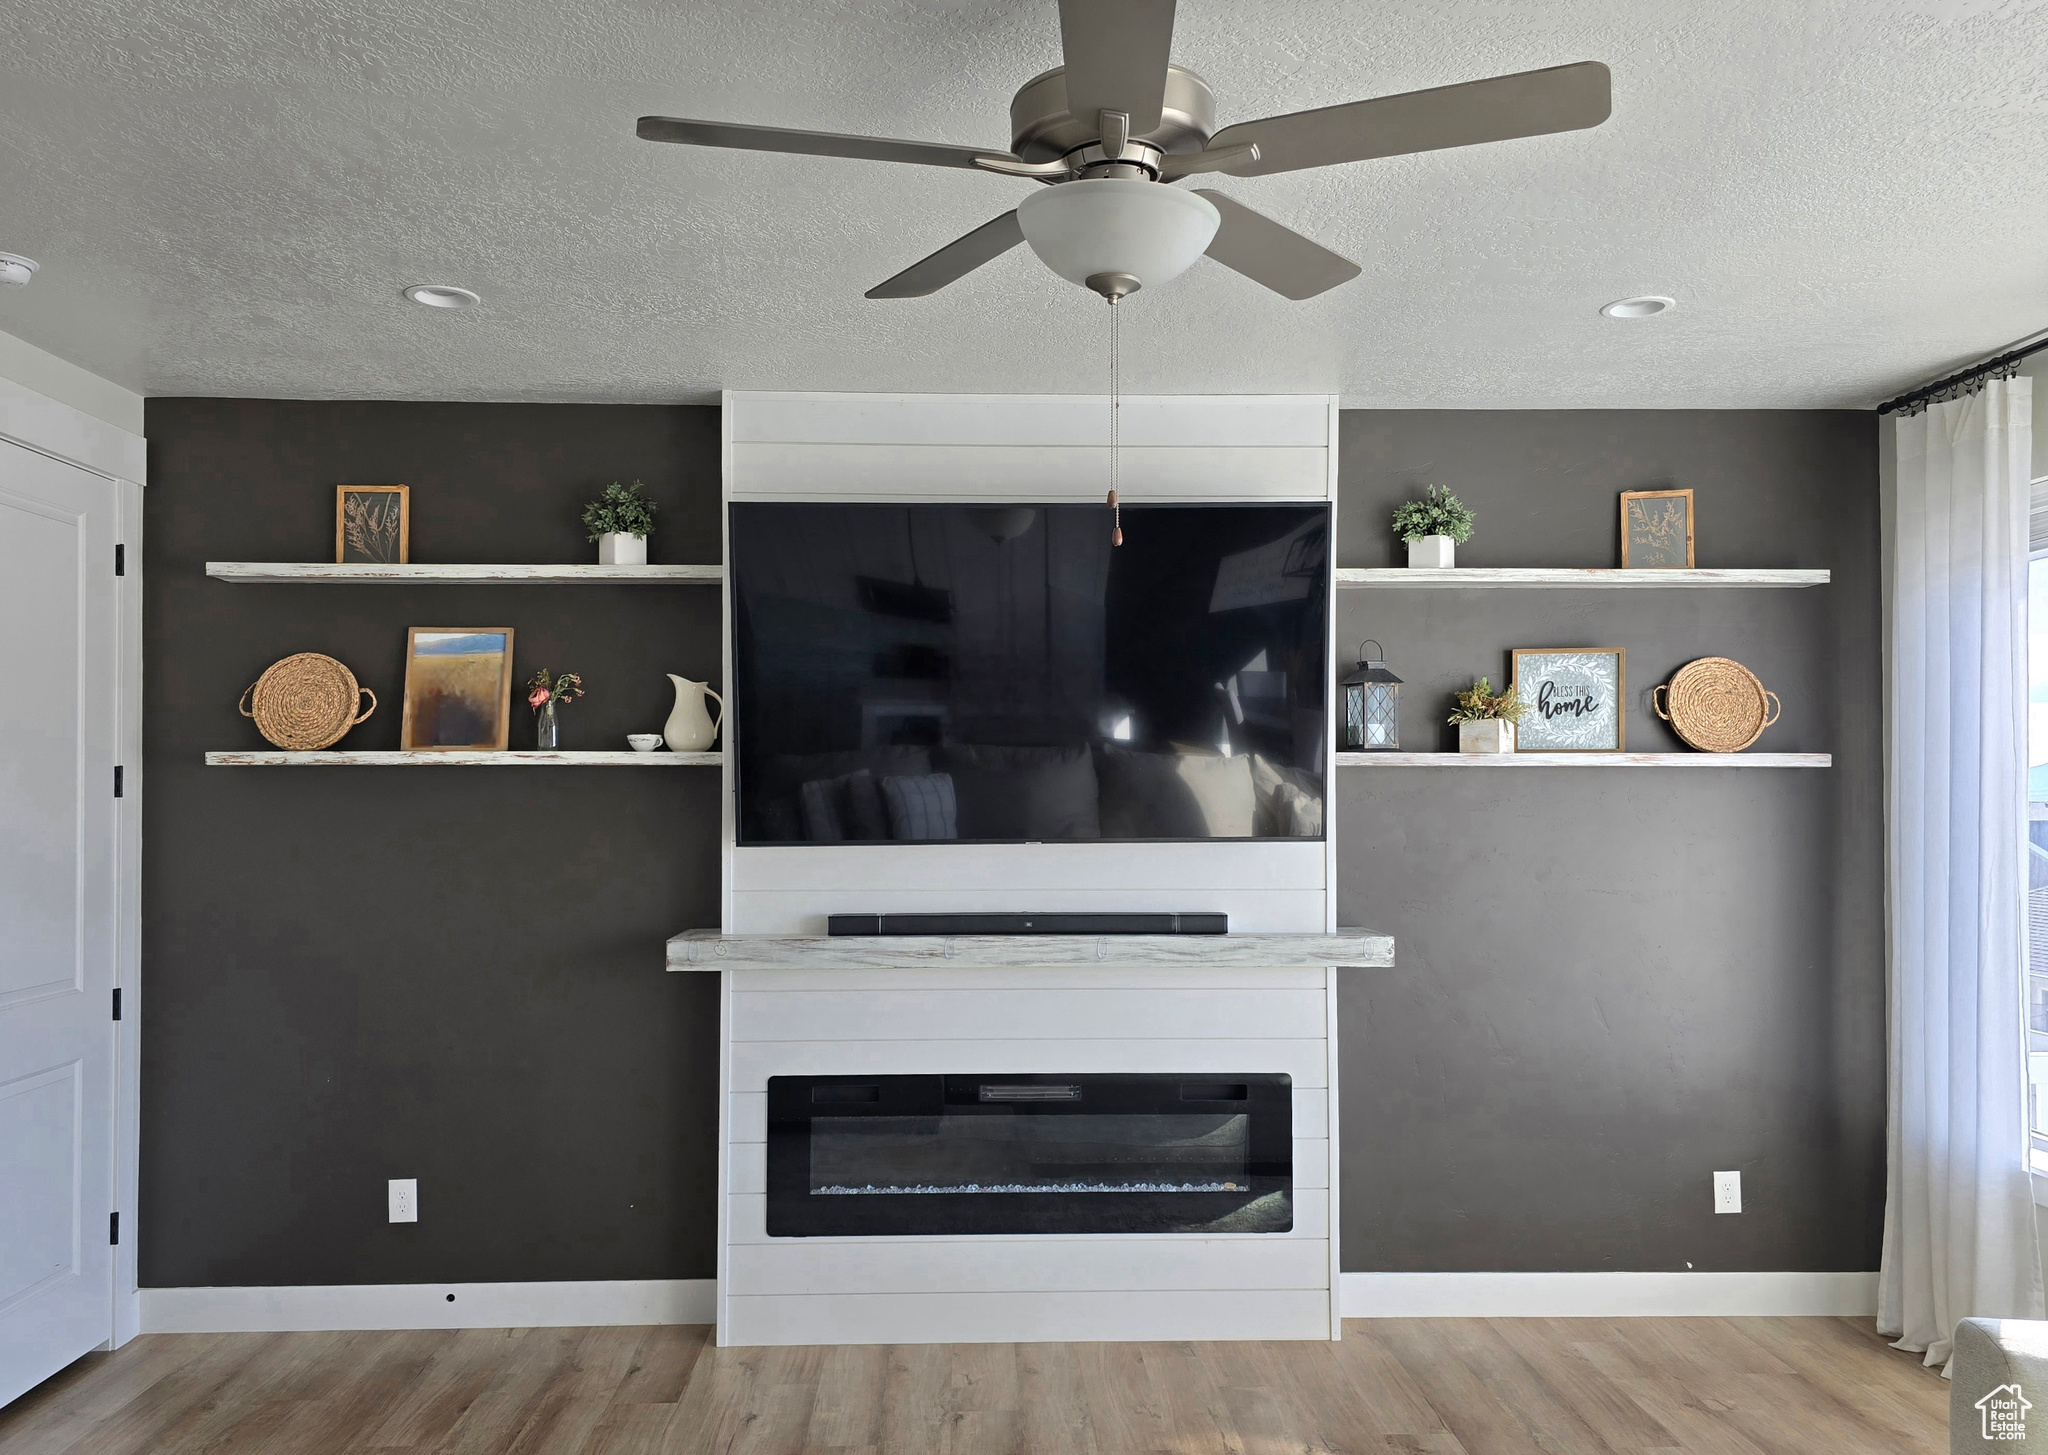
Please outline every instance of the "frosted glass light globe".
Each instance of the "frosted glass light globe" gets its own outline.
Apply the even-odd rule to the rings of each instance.
[[[1220,213],[1206,198],[1153,181],[1101,178],[1073,181],[1044,188],[1026,197],[1017,209],[1019,224],[1031,249],[1047,267],[1064,278],[1085,286],[1091,276],[1127,273],[1148,289],[1176,278],[1202,256],[1220,225]]]

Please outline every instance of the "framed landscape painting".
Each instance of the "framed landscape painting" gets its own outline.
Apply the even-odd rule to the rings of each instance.
[[[1625,658],[1623,649],[1518,649],[1513,652],[1513,685],[1526,709],[1516,731],[1516,752],[1622,752],[1625,738]]]
[[[433,628],[409,628],[400,747],[409,751],[504,751],[508,745],[514,633],[511,627]]]
[[[409,558],[409,487],[405,485],[346,485],[337,487],[335,561],[341,563],[406,564]]]

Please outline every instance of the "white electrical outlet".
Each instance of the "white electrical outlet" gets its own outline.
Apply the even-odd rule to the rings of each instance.
[[[389,1179],[388,1184],[388,1221],[392,1223],[418,1222],[417,1179]]]
[[[1713,1174],[1714,1184],[1714,1213],[1719,1214],[1740,1213],[1742,1209],[1741,1192],[1741,1175],[1739,1171],[1717,1171]]]

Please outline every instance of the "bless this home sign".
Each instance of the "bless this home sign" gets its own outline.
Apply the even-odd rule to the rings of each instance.
[[[1513,684],[1526,710],[1515,732],[1517,752],[1622,752],[1624,745],[1624,652],[1620,649],[1519,649],[1514,651]]]

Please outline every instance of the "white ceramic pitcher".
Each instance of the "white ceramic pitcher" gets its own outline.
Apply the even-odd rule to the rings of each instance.
[[[675,705],[665,725],[663,736],[669,749],[677,753],[706,751],[711,747],[723,715],[723,698],[705,683],[690,681],[674,674],[667,674],[675,689]],[[707,695],[718,702],[719,713],[717,721],[708,714],[705,703]]]

